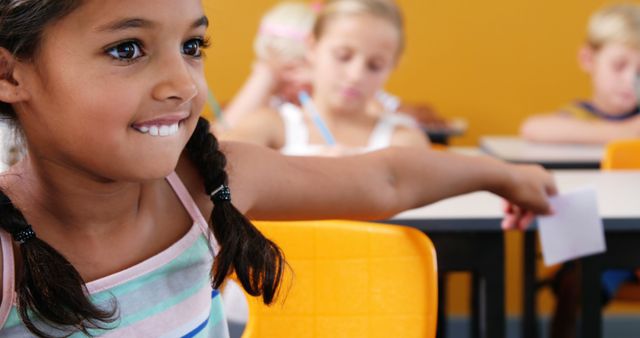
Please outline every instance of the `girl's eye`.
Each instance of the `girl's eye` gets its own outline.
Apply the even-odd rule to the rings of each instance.
[[[118,60],[130,61],[143,56],[142,48],[139,42],[133,41],[128,41],[119,44],[111,48],[107,49],[107,53],[114,58]]]
[[[194,57],[201,57],[203,53],[203,49],[207,48],[209,46],[208,42],[204,39],[200,38],[195,38],[185,42],[182,47],[182,53],[189,56]]]
[[[381,63],[377,62],[371,62],[367,64],[369,70],[373,72],[377,72],[381,70],[384,66]]]
[[[349,51],[345,50],[339,50],[334,53],[335,58],[340,61],[345,62],[350,60],[351,58],[351,54]]]

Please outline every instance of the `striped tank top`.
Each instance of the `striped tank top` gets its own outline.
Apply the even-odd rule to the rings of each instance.
[[[229,334],[219,293],[210,286],[209,274],[213,258],[218,251],[217,243],[208,228],[207,223],[186,188],[174,172],[166,178],[194,222],[187,234],[162,252],[144,261],[124,270],[85,284],[95,304],[102,305],[109,309],[114,300],[117,302],[118,316],[114,323],[106,324],[109,330],[91,330],[92,335],[106,337],[203,337],[229,338]],[[16,308],[16,301],[14,267],[14,258],[11,235],[0,230],[3,259],[3,286],[2,303],[0,307],[0,337],[33,337],[21,321]],[[36,322],[39,328],[52,335],[57,336],[83,337],[84,334],[50,328]]]

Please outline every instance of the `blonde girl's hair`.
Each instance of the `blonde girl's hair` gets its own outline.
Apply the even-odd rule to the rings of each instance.
[[[619,3],[604,7],[593,14],[590,19],[588,26],[587,37],[587,42],[589,46],[596,50],[609,43],[615,42],[624,44],[636,49],[640,49],[640,5],[632,3]]]
[[[289,1],[285,1],[276,5],[263,16],[257,35],[254,41],[254,50],[257,57],[263,59],[265,58],[276,57],[285,61],[295,60],[304,58],[306,49],[306,41],[311,33],[316,17],[316,13],[311,5],[303,2]]]
[[[402,13],[395,1],[391,0],[327,0],[318,16],[313,30],[313,34],[316,39],[320,39],[324,33],[328,24],[334,19],[340,17],[348,15],[354,15],[367,14],[376,16],[386,20],[398,29],[399,42],[398,55],[400,55],[404,49],[405,44],[404,21]]]

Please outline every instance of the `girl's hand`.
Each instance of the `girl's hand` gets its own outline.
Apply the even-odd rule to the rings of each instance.
[[[255,60],[252,66],[252,71],[250,77],[254,82],[259,83],[266,87],[270,89],[270,94],[273,95],[275,90],[279,85],[279,75],[277,65],[271,61],[262,59],[257,59],[259,60]]]
[[[533,220],[536,215],[547,215],[553,213],[547,198],[558,193],[552,175],[540,167],[533,165],[509,165],[509,177],[508,182],[503,191],[495,192],[507,200],[505,208],[505,217],[502,222],[502,229],[515,229],[524,230]]]

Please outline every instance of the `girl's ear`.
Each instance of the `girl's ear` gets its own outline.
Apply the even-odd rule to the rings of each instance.
[[[14,56],[10,52],[3,48],[0,48],[0,101],[11,104],[12,103],[16,103],[24,100],[28,97],[28,93],[24,89],[16,78],[15,73],[15,67],[17,62]]]
[[[596,52],[591,46],[585,45],[581,47],[578,53],[578,61],[581,68],[585,72],[590,74],[593,70],[594,60]]]

